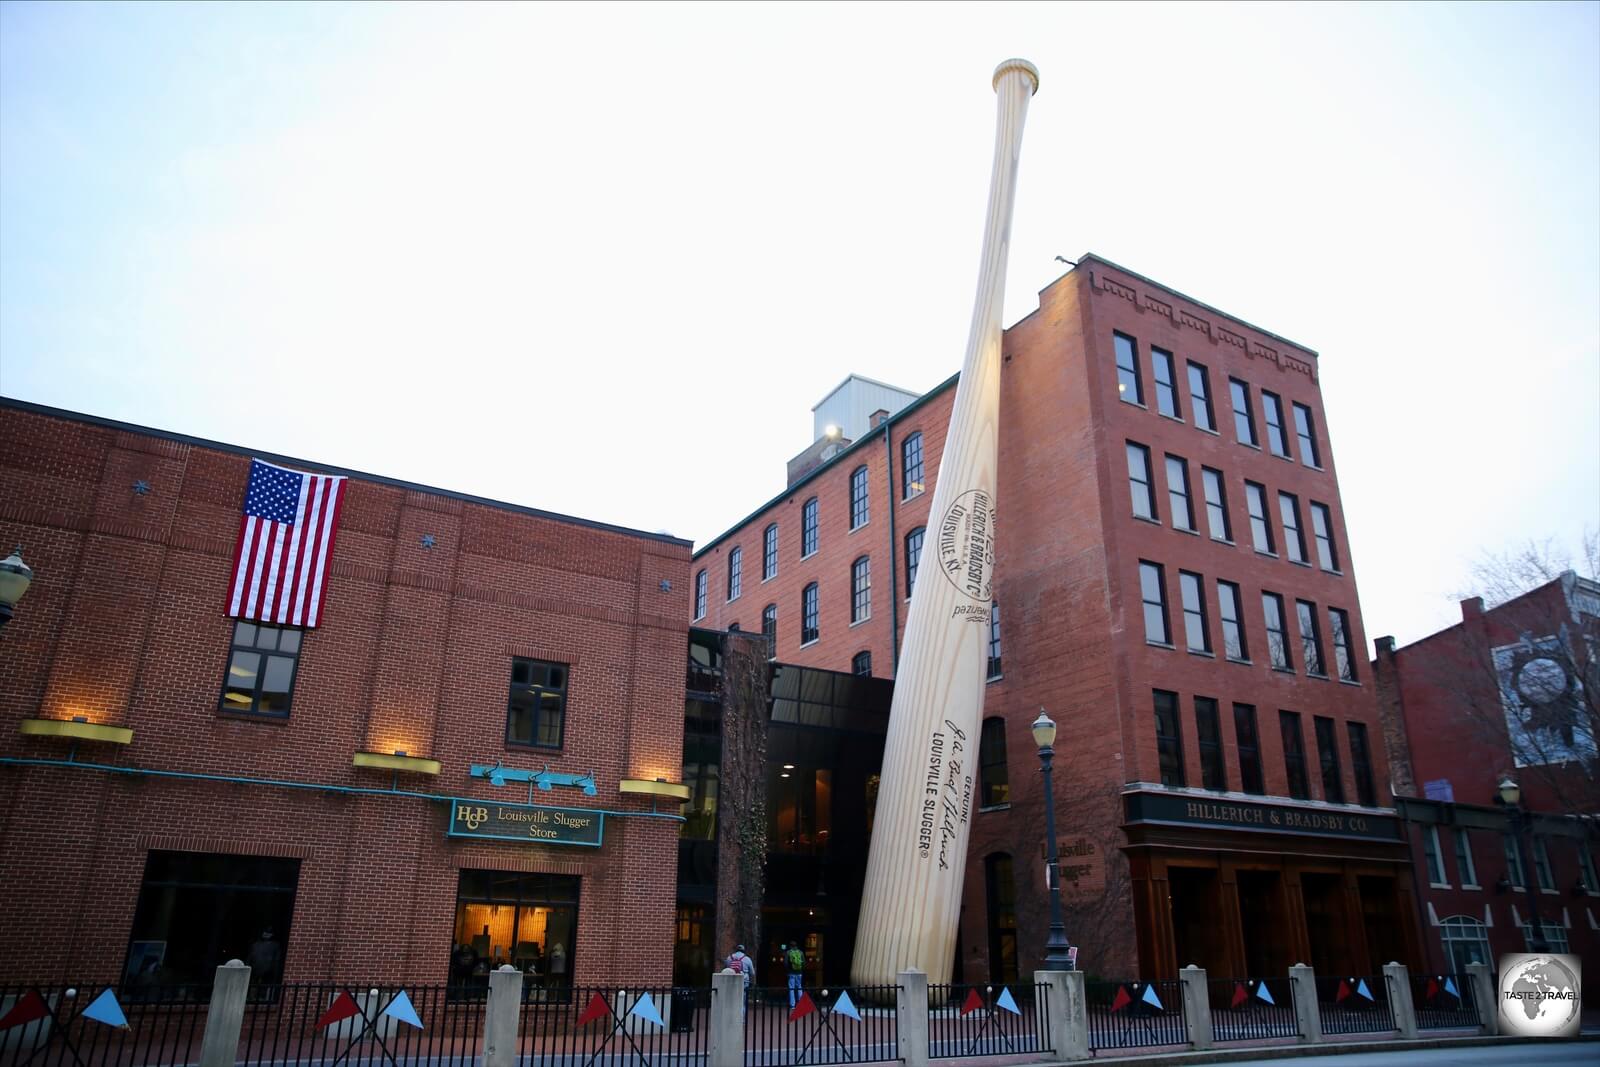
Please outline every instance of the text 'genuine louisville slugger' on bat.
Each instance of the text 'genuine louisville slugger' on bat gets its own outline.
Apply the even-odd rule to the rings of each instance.
[[[1009,59],[998,66],[992,82],[998,97],[997,133],[977,292],[968,342],[930,510],[930,536],[925,539],[897,668],[852,969],[855,984],[894,985],[901,970],[916,967],[934,984],[948,981],[956,937],[975,783],[992,596],[1002,307],[1020,143],[1029,102],[1038,86],[1038,70],[1022,59]]]

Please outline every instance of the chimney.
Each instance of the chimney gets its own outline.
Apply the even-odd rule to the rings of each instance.
[[[1460,603],[1462,617],[1463,621],[1469,621],[1482,615],[1484,610],[1483,597],[1464,598]]]
[[[1393,657],[1395,641],[1394,636],[1384,636],[1375,639],[1375,647],[1379,658],[1388,657]]]
[[[890,413],[885,409],[878,409],[869,416],[869,429],[875,429],[887,419]]]

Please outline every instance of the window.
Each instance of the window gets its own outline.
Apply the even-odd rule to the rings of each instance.
[[[1151,485],[1150,454],[1147,447],[1130,441],[1126,443],[1130,488],[1134,516],[1154,520],[1158,519]]]
[[[778,575],[778,525],[774,522],[765,528],[763,536],[763,580],[770,580]]]
[[[925,527],[917,527],[907,534],[905,544],[906,582],[906,595],[909,600],[912,593],[917,575],[924,543]]]
[[[285,718],[289,713],[302,637],[302,630],[236,620],[234,624],[229,662],[220,707],[225,711]]]
[[[1454,827],[1453,832],[1454,850],[1459,879],[1463,887],[1477,887],[1477,879],[1467,830],[1462,827]]]
[[[1428,879],[1431,886],[1440,887],[1448,887],[1441,857],[1437,826],[1430,825],[1422,828],[1423,851]]]
[[[1280,710],[1280,727],[1288,786],[1291,797],[1298,799],[1310,799],[1310,794],[1306,766],[1300,717],[1298,713]]]
[[[703,569],[696,574],[695,583],[694,620],[705,618],[707,607],[707,572]]]
[[[863,650],[854,656],[852,662],[852,671],[854,675],[870,677],[872,672],[871,663],[871,651]]]
[[[1161,565],[1140,560],[1139,567],[1145,629],[1147,642],[1162,645],[1171,645],[1166,608],[1164,586],[1164,573]]]
[[[980,807],[992,807],[1009,804],[1009,785],[1004,720],[998,717],[989,717],[983,721],[980,742]]]
[[[819,604],[818,583],[812,582],[805,587],[802,594],[802,646],[819,638],[818,617]]]
[[[728,563],[728,598],[730,602],[738,598],[742,591],[742,547],[735,547],[729,552]]]
[[[1559,922],[1543,921],[1541,925],[1543,930],[1543,937],[1547,951],[1564,954],[1570,951],[1568,940],[1565,930]],[[1528,951],[1533,951],[1532,936],[1532,923],[1524,923],[1522,929]]]
[[[521,970],[537,968],[550,986],[568,986],[573,972],[580,879],[577,875],[525,874],[497,871],[463,870],[459,873],[457,907],[450,967],[451,992],[458,996],[481,996],[490,970],[507,963]]]
[[[1340,609],[1330,608],[1328,612],[1335,656],[1335,664],[1337,675],[1341,680],[1353,682],[1357,680],[1355,663],[1350,646],[1349,622],[1347,613]]]
[[[1455,916],[1442,920],[1439,927],[1447,968],[1453,974],[1465,974],[1469,964],[1491,964],[1492,960],[1485,925],[1479,920],[1464,916]]]
[[[214,979],[217,959],[225,955],[251,956],[251,985],[276,986],[282,979],[285,950],[290,946],[300,859],[153,850],[148,853],[131,929],[130,948],[124,966],[124,978],[133,987],[154,982],[209,986]]]
[[[1595,867],[1591,851],[1586,844],[1580,843],[1576,846],[1580,869],[1580,883],[1586,893],[1593,894],[1600,893],[1600,879],[1597,879]]]
[[[1249,661],[1248,649],[1241,619],[1239,586],[1230,582],[1218,581],[1219,616],[1224,644],[1224,653],[1227,658],[1238,661]]]
[[[863,555],[852,563],[851,580],[852,599],[851,616],[852,623],[863,622],[871,617],[871,597],[870,558]]]
[[[559,749],[563,742],[565,703],[569,679],[567,665],[514,657],[512,664],[506,735],[506,743]]]
[[[1289,560],[1296,563],[1307,563],[1306,548],[1300,524],[1299,506],[1297,496],[1280,491],[1278,495],[1285,545],[1285,551]]]
[[[802,509],[802,559],[808,557],[816,552],[818,547],[818,498],[812,497],[805,502]]]
[[[1182,787],[1186,785],[1184,770],[1178,711],[1178,699],[1175,693],[1155,689],[1154,696],[1158,758],[1160,781],[1163,786]]]
[[[989,626],[989,640],[987,670],[987,679],[992,680],[1002,676],[1002,655],[1000,609],[997,601],[991,602]]]
[[[1175,385],[1175,376],[1173,356],[1168,352],[1152,347],[1152,355],[1154,378],[1157,394],[1157,405],[1159,413],[1175,418],[1182,418]]]
[[[1015,982],[1019,975],[1019,957],[1013,864],[1010,854],[996,853],[985,857],[985,880],[991,980],[997,983]]]
[[[907,437],[902,443],[902,469],[903,497],[908,499],[924,491],[923,437],[919,431]]]
[[[1219,791],[1226,790],[1219,722],[1218,703],[1214,698],[1195,696],[1194,701],[1196,728],[1202,774],[1202,784],[1204,788]]]
[[[1317,716],[1314,720],[1324,800],[1330,803],[1344,804],[1345,799],[1335,725],[1332,718]]]
[[[762,633],[768,643],[768,657],[775,657],[777,638],[777,607],[774,603],[766,606],[762,616]]]
[[[1208,370],[1203,366],[1190,361],[1187,365],[1192,408],[1196,427],[1206,431],[1215,432],[1214,418],[1209,393]]]
[[[1232,543],[1231,523],[1228,515],[1225,488],[1222,473],[1209,467],[1202,467],[1202,478],[1206,504],[1209,532],[1213,539]]]
[[[1299,631],[1301,638],[1304,668],[1308,675],[1326,677],[1326,671],[1323,656],[1323,647],[1314,603],[1296,600]]]
[[[1131,338],[1116,332],[1114,336],[1114,345],[1116,357],[1119,397],[1125,402],[1143,405],[1142,383],[1138,367],[1136,342]]]
[[[1553,873],[1548,854],[1545,838],[1534,833],[1531,838],[1535,870],[1540,889],[1551,892],[1555,892],[1555,885]]]
[[[1339,568],[1338,554],[1332,538],[1330,513],[1327,505],[1312,501],[1309,505],[1319,564],[1323,570],[1338,572]]]
[[[1256,709],[1253,705],[1236,703],[1233,706],[1240,773],[1241,788],[1246,794],[1262,795],[1264,791],[1256,717]]]
[[[1200,575],[1180,570],[1180,589],[1186,637],[1188,651],[1210,653],[1211,649],[1204,599],[1203,579]]]
[[[869,508],[867,468],[863,465],[852,473],[850,483],[850,526],[853,531],[869,522]]]
[[[1293,410],[1302,464],[1320,469],[1321,465],[1315,438],[1311,413],[1308,407],[1299,403],[1293,403]]]
[[[1293,670],[1286,633],[1282,598],[1277,594],[1263,591],[1262,598],[1263,613],[1268,642],[1269,662],[1273,668],[1283,670]]]
[[[1249,396],[1248,385],[1230,377],[1230,389],[1235,420],[1236,438],[1240,443],[1253,447],[1259,447]]]
[[[1194,516],[1192,506],[1187,462],[1183,459],[1169,454],[1165,456],[1168,491],[1173,525],[1177,528],[1191,531],[1195,529]]]
[[[1346,722],[1351,753],[1353,774],[1359,803],[1370,807],[1376,805],[1376,796],[1366,726],[1357,722]]]
[[[1292,458],[1288,446],[1281,399],[1274,393],[1265,390],[1261,392],[1264,417],[1268,435],[1268,445],[1273,454],[1286,458]]]
[[[1250,518],[1253,546],[1255,551],[1275,556],[1276,550],[1270,523],[1267,516],[1265,502],[1265,489],[1261,484],[1245,482],[1248,509]]]
[[[800,766],[769,773],[768,843],[771,852],[808,855],[826,855],[831,834],[833,782],[831,769]]]
[[[1503,840],[1507,870],[1507,879],[1513,887],[1520,889],[1526,886],[1526,879],[1520,846],[1514,834],[1507,833],[1503,835]]]
[[[741,632],[741,625],[736,621],[729,624],[728,629],[728,633],[736,633]]]

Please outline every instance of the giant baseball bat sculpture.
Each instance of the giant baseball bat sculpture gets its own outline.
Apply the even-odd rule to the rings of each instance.
[[[1002,306],[1020,142],[1029,101],[1039,84],[1036,68],[1022,59],[1009,59],[996,68],[993,84],[998,96],[998,125],[978,285],[968,342],[930,510],[931,537],[925,538],[903,640],[884,754],[852,971],[854,982],[864,985],[895,984],[899,971],[916,967],[934,984],[948,981],[957,929],[975,783],[992,595]]]

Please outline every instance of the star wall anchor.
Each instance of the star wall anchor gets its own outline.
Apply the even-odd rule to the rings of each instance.
[[[151,492],[151,486],[149,482],[141,479],[134,482],[131,488],[134,495],[142,496]]]
[[[594,771],[584,776],[551,771],[547,765],[541,770],[528,770],[505,767],[499,760],[493,765],[471,764],[468,777],[487,779],[490,785],[499,788],[511,782],[528,782],[528,803],[533,803],[533,789],[549,792],[556,786],[580,788],[585,796],[595,796],[597,792]]]
[[[430,549],[436,546],[436,539],[434,535],[430,534],[422,534],[420,541],[422,549]]]

